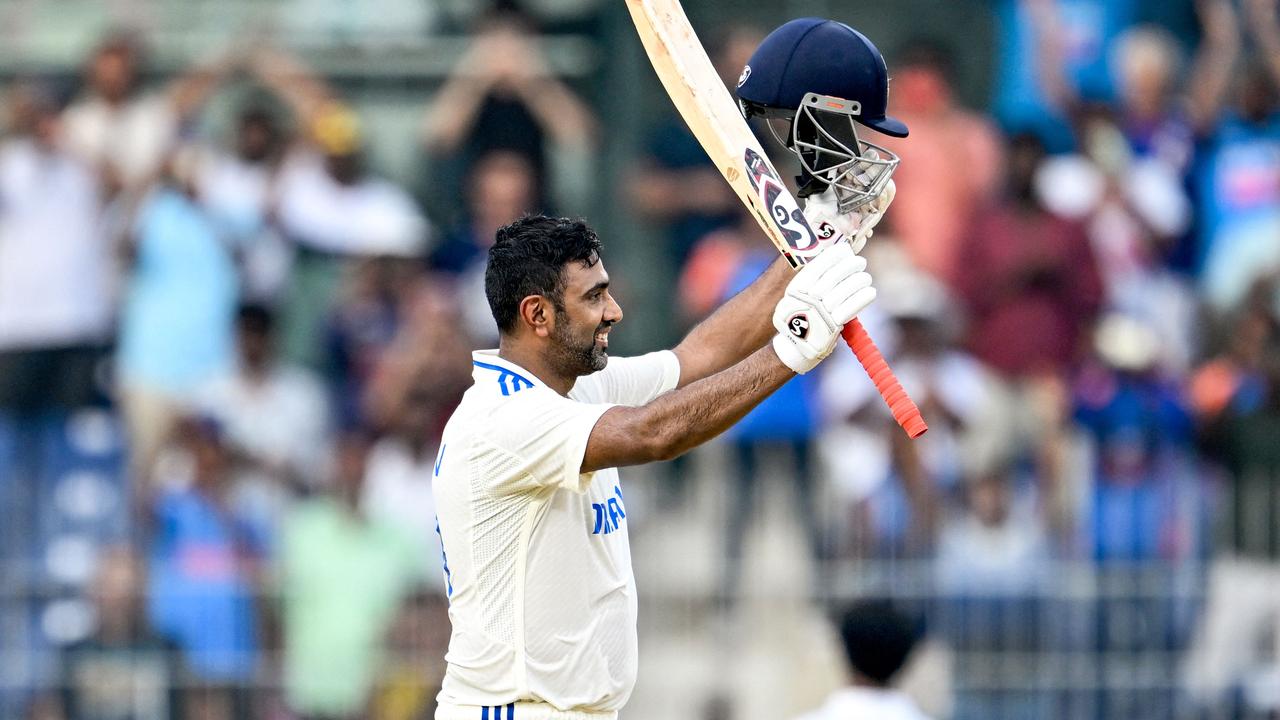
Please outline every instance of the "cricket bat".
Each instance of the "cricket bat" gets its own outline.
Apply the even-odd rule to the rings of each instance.
[[[677,110],[714,163],[770,239],[795,269],[814,257],[837,231],[824,223],[815,231],[775,170],[697,38],[678,0],[625,0],[650,61]],[[908,396],[857,318],[845,326],[843,335],[889,407],[894,418],[912,439],[921,436],[928,427],[915,403]]]

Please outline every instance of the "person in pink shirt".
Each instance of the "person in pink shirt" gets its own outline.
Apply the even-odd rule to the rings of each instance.
[[[1046,154],[1043,144],[1035,135],[1023,134],[1010,140],[1005,196],[979,210],[964,237],[959,256],[965,263],[955,274],[956,293],[965,304],[968,316],[967,344],[972,353],[996,372],[996,405],[1005,431],[992,434],[1001,439],[1009,461],[1031,451],[1056,503],[1067,499],[1057,494],[1065,460],[1067,378],[1077,363],[1103,301],[1103,288],[1097,262],[1083,225],[1048,211],[1039,195],[1036,179]]]
[[[949,51],[929,41],[913,41],[899,52],[892,83],[894,112],[912,129],[910,138],[885,138],[885,145],[903,159],[893,178],[898,191],[897,209],[888,220],[916,266],[941,279],[952,278],[960,242],[975,210],[981,208],[997,188],[1001,156],[1000,138],[988,120],[959,106],[953,96],[950,75],[956,65]]]

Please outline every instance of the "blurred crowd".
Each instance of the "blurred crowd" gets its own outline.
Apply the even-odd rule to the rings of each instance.
[[[464,56],[421,111],[420,135],[395,141],[458,172],[421,192],[385,179],[371,163],[362,118],[339,91],[282,46],[237,42],[163,84],[148,83],[142,37],[111,33],[91,53],[76,89],[29,77],[4,88],[5,131],[0,156],[0,716],[79,720],[168,717],[430,718],[449,632],[430,484],[441,427],[470,381],[468,351],[497,343],[483,292],[484,255],[496,228],[530,211],[556,212],[556,154],[591,152],[602,120],[549,66],[532,23],[509,10],[483,17]],[[964,107],[954,93],[956,60],[944,42],[921,38],[886,51],[892,72],[891,111],[912,129],[908,139],[879,138],[901,157],[895,202],[866,252],[881,294],[864,321],[932,427],[919,442],[904,438],[851,354],[838,352],[817,373],[796,378],[728,433],[728,500],[717,596],[731,613],[763,482],[792,486],[816,572],[814,601],[832,605],[859,595],[891,600],[956,654],[946,714],[956,718],[1267,717],[1280,711],[1280,35],[1276,0],[1197,0],[1194,38],[1139,22],[1138,0],[992,0],[997,39],[995,94],[987,111]],[[749,283],[776,256],[678,117],[663,109],[614,203],[649,226],[679,273],[666,322],[685,329]],[[719,70],[731,85],[762,34],[734,26],[710,39]],[[692,464],[667,466],[662,503],[687,501]],[[209,131],[213,103],[233,105],[228,133]]]

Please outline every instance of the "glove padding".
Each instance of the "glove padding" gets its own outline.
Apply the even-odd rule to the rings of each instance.
[[[805,198],[803,212],[811,227],[816,229],[824,222],[830,224],[840,234],[849,240],[854,253],[859,253],[873,233],[873,228],[878,224],[896,195],[896,187],[891,178],[881,194],[874,200],[847,214],[840,214],[834,188],[828,187],[823,193]]]
[[[828,247],[800,269],[790,283],[774,310],[773,323],[778,332],[771,344],[783,363],[796,373],[805,374],[830,354],[843,327],[876,298],[871,276],[866,271],[866,260],[855,254],[849,242],[841,241]]]

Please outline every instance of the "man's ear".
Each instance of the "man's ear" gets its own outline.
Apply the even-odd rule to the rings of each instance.
[[[554,327],[555,312],[549,299],[541,295],[528,295],[519,304],[519,314],[522,322],[532,330],[538,337],[549,337]]]

